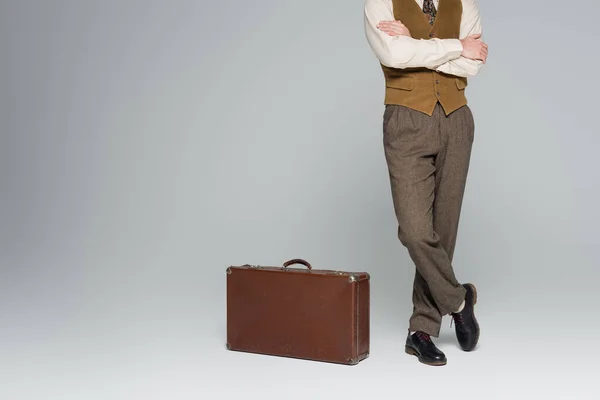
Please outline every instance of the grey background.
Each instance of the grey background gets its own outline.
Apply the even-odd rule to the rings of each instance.
[[[408,255],[398,242],[381,139],[383,84],[382,73],[363,36],[363,1],[279,1],[3,0],[0,9],[1,78],[0,389],[1,399],[217,399],[250,396],[272,399],[378,398],[551,399],[599,399],[600,391],[593,381],[600,353],[592,339],[597,336],[599,189],[596,64],[598,2],[478,1],[491,54],[479,77],[470,80],[467,93],[476,121],[476,137],[455,260],[458,279],[477,283],[481,295],[477,308],[483,334],[478,352],[460,352],[446,318],[438,344],[450,359],[446,368],[427,368],[403,353],[413,271]],[[372,278],[372,356],[355,368],[225,351],[225,267],[247,263],[275,265],[294,257],[306,258],[317,268],[370,271]]]

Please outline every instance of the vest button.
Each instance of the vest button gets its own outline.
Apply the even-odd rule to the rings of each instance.
[[[439,84],[439,80],[436,80],[435,83],[438,84]]]
[[[440,94],[439,90],[437,93],[438,97]]]
[[[429,33],[429,37],[435,37],[435,33],[431,32],[433,33]]]

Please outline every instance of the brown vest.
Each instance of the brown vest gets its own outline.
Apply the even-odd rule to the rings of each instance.
[[[425,68],[409,68],[405,69],[391,68],[382,65],[386,85],[385,104],[393,104],[402,105],[423,112],[431,116],[438,100],[447,115],[462,106],[468,104],[464,93],[467,85],[467,78],[442,73]],[[429,39],[434,37],[442,39],[459,38],[460,26],[462,11],[462,0],[440,0],[434,25],[430,25],[426,16],[415,0],[393,0],[394,17],[406,25],[414,39]]]

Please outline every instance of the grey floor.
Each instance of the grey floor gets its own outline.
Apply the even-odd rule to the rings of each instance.
[[[540,313],[540,304],[533,299],[528,303],[517,291],[504,308],[492,301],[500,292],[491,285],[481,284],[477,314],[482,327],[481,343],[475,352],[464,353],[457,347],[448,317],[444,321],[438,344],[450,360],[445,367],[427,367],[402,351],[408,307],[396,307],[392,303],[403,296],[390,295],[384,280],[373,277],[371,356],[355,367],[227,351],[225,347],[225,300],[224,271],[198,275],[186,282],[176,274],[159,281],[135,274],[119,276],[119,282],[98,268],[85,286],[85,280],[67,285],[68,275],[58,276],[56,268],[35,278],[29,277],[29,284],[2,292],[10,302],[3,305],[2,336],[0,343],[0,398],[14,400],[43,399],[47,400],[220,399],[258,398],[265,399],[378,399],[401,398],[436,399],[543,399],[596,400],[600,398],[596,362],[600,352],[594,341],[595,330],[579,330],[576,319],[578,314],[567,314],[560,309],[560,301]],[[214,292],[209,293],[199,287],[200,277],[212,280]],[[578,311],[593,313],[591,305]],[[8,306],[21,300],[19,309]],[[55,291],[58,284],[63,290]]]

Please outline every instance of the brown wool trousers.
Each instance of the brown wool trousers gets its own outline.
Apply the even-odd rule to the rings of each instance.
[[[455,276],[452,263],[461,209],[474,137],[474,121],[470,108],[465,105],[447,116],[438,102],[432,116],[400,105],[386,105],[383,120],[383,141],[386,160],[388,166],[394,210],[398,221],[398,237],[407,250],[416,267],[412,296],[413,310],[409,323],[409,330],[424,332],[438,338],[443,316],[458,310],[465,296],[465,291]]]

